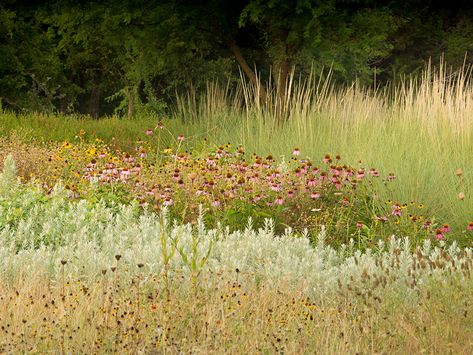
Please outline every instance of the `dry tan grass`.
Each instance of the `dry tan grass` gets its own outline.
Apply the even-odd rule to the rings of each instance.
[[[388,297],[382,301],[345,294],[336,298],[328,304],[317,304],[282,283],[278,285],[262,284],[257,287],[249,275],[216,276],[198,283],[203,287],[193,288],[177,277],[168,292],[162,291],[162,278],[137,274],[132,280],[121,278],[119,269],[114,272],[108,270],[106,274],[94,281],[70,280],[66,277],[54,283],[41,275],[18,278],[14,283],[0,283],[0,352],[5,353],[25,352],[40,353],[51,351],[67,353],[214,353],[316,353],[339,354],[370,353],[394,354],[415,353],[471,353],[473,349],[473,315],[471,311],[472,295],[464,292],[461,286],[453,281],[446,288],[420,291],[419,302],[412,303]]]
[[[0,163],[2,167],[4,159],[10,154],[13,156],[17,167],[18,175],[22,181],[27,181],[33,178],[39,178],[40,181],[48,183],[52,185],[56,182],[59,174],[64,165],[63,163],[50,158],[53,154],[51,147],[55,147],[53,143],[50,147],[42,144],[38,144],[25,143],[14,134],[8,138],[0,137]]]

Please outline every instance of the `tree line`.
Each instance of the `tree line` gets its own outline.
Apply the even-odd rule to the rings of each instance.
[[[323,73],[323,68],[330,68],[334,82],[344,84],[355,80],[364,85],[383,84],[400,76],[419,72],[430,58],[437,59],[443,55],[447,64],[457,68],[472,62],[468,54],[473,45],[473,13],[469,1],[413,0],[254,0],[236,1],[214,0],[130,0],[74,1],[70,0],[38,1],[5,0],[0,5],[0,102],[3,108],[20,111],[36,111],[89,114],[94,117],[115,112],[131,116],[143,110],[156,112],[165,111],[175,95],[190,90],[202,91],[208,81],[237,82],[241,73],[251,83],[272,81],[279,95],[284,96],[286,79],[293,73],[303,75]],[[268,95],[262,86],[261,96]]]

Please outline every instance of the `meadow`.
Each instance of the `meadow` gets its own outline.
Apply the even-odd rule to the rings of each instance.
[[[244,83],[233,89],[209,83],[205,95],[190,94],[178,97],[171,114],[143,114],[131,119],[112,117],[96,120],[86,117],[0,112],[0,160],[5,164],[0,179],[0,351],[38,353],[52,350],[64,353],[86,352],[207,353],[297,353],[315,350],[322,353],[470,353],[473,348],[472,336],[473,198],[472,90],[467,73],[454,75],[441,70],[379,90],[351,87],[339,88],[326,81],[289,79],[284,102],[276,92],[266,103],[260,101],[259,88]]]

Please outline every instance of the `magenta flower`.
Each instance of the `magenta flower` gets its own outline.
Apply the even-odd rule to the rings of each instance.
[[[469,231],[473,231],[473,222],[469,222],[467,226],[467,230]]]
[[[163,201],[164,206],[171,206],[173,205],[173,201],[170,197],[166,197],[168,198],[165,198],[164,203]]]
[[[356,224],[356,228],[359,229],[361,229],[363,227],[363,223],[361,222],[357,222]]]
[[[437,240],[444,240],[445,238],[444,234],[442,233],[442,229],[437,229],[435,233],[436,239]]]
[[[311,199],[316,200],[314,199],[318,199],[320,198],[320,194],[315,192],[314,192],[310,194],[311,198]]]
[[[295,156],[299,156],[300,155],[300,151],[299,148],[294,148],[293,152],[291,153]]]
[[[153,134],[153,130],[151,129],[147,129],[145,133],[147,133],[145,134],[149,136]]]

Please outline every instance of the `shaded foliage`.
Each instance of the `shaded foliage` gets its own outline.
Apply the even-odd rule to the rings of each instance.
[[[272,80],[279,95],[284,98],[286,79],[294,69],[296,74],[319,73],[330,66],[335,82],[348,83],[356,79],[363,84],[372,84],[374,74],[386,82],[400,74],[417,72],[430,58],[436,59],[444,53],[446,62],[456,67],[462,66],[472,45],[473,23],[467,2],[451,2],[447,5],[440,1],[308,0],[248,0],[231,2],[220,0],[117,1],[113,0],[75,2],[68,0],[26,2],[11,0],[0,6],[0,99],[4,107],[16,110],[73,112],[86,113],[94,117],[116,112],[130,116],[142,112],[164,112],[177,92],[187,92],[191,87],[199,93],[210,79],[231,83],[239,80],[239,69],[251,82]]]

